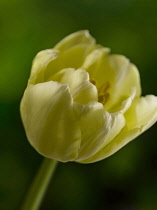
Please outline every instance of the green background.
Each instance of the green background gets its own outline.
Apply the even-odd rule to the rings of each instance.
[[[90,0],[33,0],[29,1],[19,0],[0,0],[0,210],[18,210],[25,193],[41,163],[42,158],[28,143],[21,121],[19,111],[19,104],[29,76],[32,60],[38,51],[44,49],[51,48],[59,41],[67,35],[73,32],[84,29],[88,29],[92,35],[96,38],[97,42],[112,49],[112,53],[124,54],[134,63],[136,64],[140,72],[143,91],[143,95],[150,94],[157,95],[157,2],[154,0]],[[122,149],[114,155],[104,160],[97,163],[85,165],[76,163],[68,163],[64,164],[60,163],[42,204],[41,210],[96,210],[157,210],[157,139],[156,135],[157,125],[154,125],[152,128]]]

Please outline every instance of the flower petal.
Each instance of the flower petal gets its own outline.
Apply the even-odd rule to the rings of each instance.
[[[148,95],[144,97],[140,97],[139,99],[135,100],[133,104],[130,109],[126,112],[125,117],[127,121],[127,125],[128,129],[131,129],[135,127],[140,128],[142,132],[147,129],[152,125],[154,124],[157,119],[157,97],[153,95]]]
[[[134,99],[135,99],[136,93],[136,88],[132,88],[132,91],[129,97],[128,98],[124,98],[120,100],[122,101],[118,101],[116,105],[115,103],[111,110],[109,111],[112,113],[119,111],[123,113],[123,114],[130,108],[132,104]]]
[[[108,88],[107,92],[109,96],[109,100],[106,102],[104,107],[110,112],[114,112],[113,107],[116,109],[117,108],[115,107],[120,105],[122,101],[126,100],[130,96],[133,89],[136,89],[136,92],[135,97],[139,97],[141,93],[140,80],[139,74],[137,68],[132,64],[129,61],[125,56],[119,55],[111,55],[107,53],[109,53],[109,49],[105,48],[100,48],[91,52],[87,57],[85,61],[82,66],[82,68],[88,71],[91,79],[95,80],[97,88],[100,89],[102,85],[108,84]]]
[[[80,68],[80,67],[84,61],[87,55],[93,50],[98,47],[97,45],[87,44],[82,44],[74,46],[67,50],[62,52],[61,55],[60,59],[61,59],[64,64],[64,68],[76,68],[74,69]]]
[[[83,64],[81,68],[85,69],[88,73],[89,71],[90,78],[95,80],[96,81],[96,85],[98,89],[104,82],[108,82],[110,80],[112,81],[114,77],[114,73],[110,67],[109,68],[108,61],[108,57],[109,49],[107,48],[102,48],[101,46],[101,48],[93,50],[87,57]]]
[[[112,112],[114,111],[113,108],[114,107],[124,100],[124,98],[128,98],[130,95],[133,89],[135,89],[136,90],[135,97],[139,97],[141,94],[140,78],[138,68],[137,70],[136,66],[129,62],[129,61],[125,56],[119,55],[110,55],[109,57],[109,61],[110,65],[115,72],[116,78],[115,76],[115,81],[116,82],[112,83],[110,93],[112,97],[110,101],[109,100],[107,105],[106,103],[106,108],[112,110]]]
[[[82,104],[86,104],[90,102],[91,101],[96,101],[98,100],[98,96],[96,87],[89,81],[89,75],[85,70],[79,69],[75,70],[75,69],[70,68],[68,69],[64,69],[61,71],[60,71],[51,77],[51,80],[56,81],[63,84],[67,84],[69,85],[71,94],[75,102],[81,103]]]
[[[129,142],[141,134],[152,126],[157,120],[157,97],[152,95],[147,95],[149,96],[139,98],[139,99],[134,102],[134,104],[126,114],[126,125],[118,135],[106,146],[96,154],[92,157],[81,162],[85,163],[89,163],[98,161],[108,157],[109,156],[113,154],[128,143]]]
[[[35,85],[28,85],[25,91],[21,104],[21,112],[22,118],[27,135],[30,142],[36,150],[44,156],[50,158],[65,162],[75,159],[77,157],[79,146],[80,148],[81,135],[77,117],[74,111],[72,98],[69,92],[69,88],[66,84],[62,85],[57,82],[48,82],[42,83]]]
[[[81,30],[83,31],[79,31],[71,34],[66,37],[57,44],[57,45],[53,48],[58,50],[60,51],[64,51],[68,50],[73,47],[77,45],[85,44],[88,45],[92,45],[90,44],[94,45],[95,43],[95,39],[89,34],[88,30]]]
[[[61,53],[60,60],[61,58],[62,63],[64,63],[64,68],[73,68],[77,69],[81,67],[86,57],[92,50],[99,47],[100,46],[96,45],[95,40],[89,33],[87,30],[82,30],[84,31],[79,31],[72,34],[68,36],[58,43],[54,48],[55,50],[59,50]]]
[[[35,57],[33,61],[31,72],[28,84],[35,84],[43,82],[45,82],[45,68],[46,70],[49,64],[49,63],[53,63],[53,72],[59,71],[57,70],[61,68],[62,68],[62,64],[58,58],[58,57],[60,53],[58,50],[48,49],[46,50],[40,51]]]
[[[82,138],[81,144],[78,157],[75,161],[81,161],[86,159],[92,156],[98,151],[112,140],[120,131],[124,126],[125,124],[125,120],[122,113],[118,112],[120,113],[111,114],[105,111],[102,104],[97,102],[92,102],[88,104],[87,104],[82,111],[80,119],[80,124],[81,128]]]
[[[79,31],[68,36],[60,42],[52,49],[44,50],[38,53],[34,59],[33,64],[31,71],[31,75],[29,79],[29,83],[31,84],[35,84],[43,82],[48,81],[51,76],[62,69],[69,68],[74,68],[76,69],[80,67],[84,61],[85,57],[94,49],[99,47],[95,43],[94,37],[90,36],[90,35],[88,31]]]

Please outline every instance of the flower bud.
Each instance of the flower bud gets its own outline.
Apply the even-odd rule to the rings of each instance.
[[[44,50],[38,53],[34,59],[28,84],[23,96],[20,107],[21,115],[26,134],[30,143],[39,153],[48,158],[55,159],[62,162],[73,161],[84,163],[89,163],[101,160],[113,154],[129,142],[153,125],[157,120],[157,97],[153,95],[148,95],[141,98],[141,90],[139,73],[137,68],[124,56],[110,54],[109,49],[96,44],[94,38],[86,31],[79,31],[66,37],[52,49]]]

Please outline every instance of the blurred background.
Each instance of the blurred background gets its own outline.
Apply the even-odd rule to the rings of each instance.
[[[151,93],[157,95],[157,1],[153,0],[77,0],[33,0],[29,1],[19,0],[0,0],[0,114],[0,210],[18,210],[22,200],[30,184],[40,165],[42,158],[28,143],[21,121],[19,111],[19,104],[25,88],[30,71],[32,60],[38,51],[44,49],[51,48],[59,41],[67,35],[78,30],[84,29],[88,29],[92,35],[96,38],[97,42],[112,49],[112,53],[124,54],[134,63],[137,65],[141,75],[141,81],[144,95]],[[97,163],[84,165],[76,163],[59,164],[42,204],[41,210],[108,210],[157,210],[157,138],[156,134],[157,128],[157,123],[152,128],[122,149],[114,155],[104,160]]]

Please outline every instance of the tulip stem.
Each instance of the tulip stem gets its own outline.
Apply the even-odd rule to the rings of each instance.
[[[42,200],[45,194],[46,190],[48,186],[52,176],[53,176],[57,163],[57,161],[46,158],[45,158],[37,174],[34,179],[32,184],[24,201],[24,203],[21,209],[22,210],[38,210],[40,206]]]

